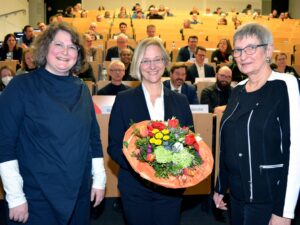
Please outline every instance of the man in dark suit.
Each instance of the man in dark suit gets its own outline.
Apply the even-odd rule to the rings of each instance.
[[[187,78],[186,80],[190,81],[193,83],[195,82],[195,78],[200,77],[215,77],[215,71],[213,67],[209,65],[204,63],[204,62],[206,55],[206,50],[204,47],[200,46],[198,46],[195,51],[195,59],[196,59],[194,64],[188,67],[187,74]]]
[[[186,84],[185,81],[187,73],[187,66],[182,62],[178,62],[174,64],[173,64],[170,70],[170,80],[168,80],[164,81],[164,86],[173,91],[183,94],[188,98],[189,104],[199,104],[199,99],[198,101],[196,90],[194,86]]]
[[[231,84],[232,78],[232,73],[231,69],[227,66],[222,66],[218,71],[216,77],[216,83],[206,88],[201,92],[201,96],[200,98],[201,104],[208,104],[209,108],[209,112],[216,113],[223,113],[225,109],[232,90]]]
[[[117,46],[114,46],[108,49],[107,52],[106,56],[105,61],[111,61],[113,57],[114,58],[120,58],[120,53],[122,49],[129,48],[133,51],[133,49],[132,47],[128,45],[128,37],[124,34],[120,34],[117,39]]]
[[[176,61],[179,62],[186,62],[191,60],[191,61],[195,59],[195,55],[194,55],[198,42],[198,37],[196,36],[189,36],[188,41],[188,45],[184,47],[180,48],[180,49],[177,56]]]

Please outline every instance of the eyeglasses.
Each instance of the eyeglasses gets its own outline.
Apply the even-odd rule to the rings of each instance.
[[[57,41],[53,41],[52,44],[53,42],[53,47],[54,47],[56,51],[62,52],[66,50],[64,49],[67,49],[68,53],[74,55],[78,54],[79,48],[78,46],[74,45],[67,45],[67,47],[64,43]]]
[[[118,73],[125,71],[124,69],[110,69],[110,72],[120,72]]]
[[[266,46],[269,44],[259,44],[257,45],[249,45],[241,49],[241,48],[234,49],[233,52],[233,56],[236,58],[240,57],[242,54],[243,51],[246,55],[251,55],[255,54],[257,48],[260,47]]]
[[[142,65],[146,66],[150,66],[152,64],[156,66],[160,65],[164,63],[164,59],[162,58],[157,58],[152,60],[148,59],[143,59],[141,62]]]

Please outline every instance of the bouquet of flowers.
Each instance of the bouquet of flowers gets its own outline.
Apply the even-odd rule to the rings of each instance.
[[[211,151],[199,135],[194,133],[187,127],[180,127],[178,119],[173,118],[165,122],[161,121],[144,121],[132,125],[126,132],[124,139],[124,143],[123,151],[127,159],[135,171],[139,173],[144,178],[160,185],[171,188],[181,188],[195,185],[207,177],[212,172],[213,160]]]

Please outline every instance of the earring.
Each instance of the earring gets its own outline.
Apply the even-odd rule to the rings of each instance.
[[[265,61],[269,64],[271,63],[271,58],[270,57],[266,57]]]

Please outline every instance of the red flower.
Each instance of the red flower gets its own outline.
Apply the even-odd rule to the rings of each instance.
[[[182,130],[184,130],[188,132],[189,132],[189,127],[184,126],[183,125]]]
[[[199,152],[199,145],[196,141],[193,145],[196,151]]]
[[[171,128],[177,128],[179,125],[179,123],[178,119],[170,119],[172,120],[168,120],[168,126]]]
[[[196,142],[194,134],[189,134],[185,136],[185,143],[188,145],[192,145]]]
[[[152,127],[157,129],[161,131],[162,130],[165,128],[165,124],[161,122],[153,122],[152,125]]]

